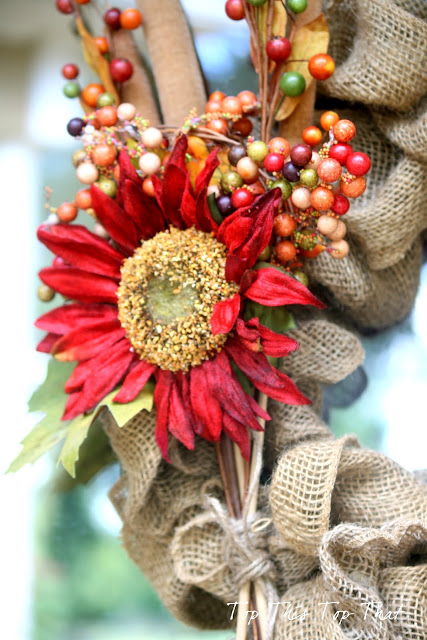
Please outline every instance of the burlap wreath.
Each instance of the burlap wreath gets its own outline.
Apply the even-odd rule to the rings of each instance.
[[[237,602],[239,584],[254,576],[273,586],[279,601],[288,601],[308,615],[294,617],[285,607],[278,609],[274,640],[350,640],[424,640],[427,636],[427,489],[419,475],[408,473],[382,454],[361,448],[353,435],[336,440],[320,417],[322,402],[321,384],[337,383],[357,368],[364,358],[357,336],[324,317],[304,318],[293,332],[301,347],[281,364],[313,401],[311,407],[290,407],[270,402],[271,423],[267,425],[265,452],[266,470],[271,469],[271,479],[262,487],[256,520],[269,526],[259,529],[256,521],[248,533],[223,517],[224,500],[214,449],[201,440],[193,454],[174,442],[171,453],[172,465],[163,462],[154,439],[155,415],[143,412],[120,429],[111,421],[106,430],[124,471],[110,495],[123,521],[123,543],[130,556],[150,580],[166,605],[178,619],[203,629],[232,627],[228,602]],[[383,328],[401,320],[411,309],[417,289],[421,264],[421,233],[427,226],[427,209],[423,198],[427,184],[426,74],[427,6],[423,0],[326,0],[325,5],[331,30],[331,53],[338,63],[337,72],[325,85],[328,96],[359,104],[350,114],[358,129],[357,146],[371,155],[373,168],[366,194],[347,216],[352,252],[346,260],[334,261],[324,254],[308,265],[311,282],[320,285],[331,307],[360,327]],[[155,15],[182,16],[177,2],[139,0],[157,48]],[[156,78],[162,84],[166,71],[177,87],[179,82],[170,65],[149,47]],[[161,87],[160,100],[164,116],[177,109],[179,92]],[[197,75],[191,41],[180,33],[177,49]],[[199,81],[185,93],[185,99],[200,107],[203,94]],[[164,22],[156,25],[171,46],[178,33],[173,24],[166,35]],[[158,118],[156,104],[145,94],[140,109],[151,109],[153,123]],[[134,85],[132,100],[137,103],[142,93]],[[394,619],[381,619],[388,612],[396,614]]]

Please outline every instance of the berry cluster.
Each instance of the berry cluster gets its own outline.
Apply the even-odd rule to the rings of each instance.
[[[127,81],[133,76],[133,64],[125,58],[111,57],[111,32],[121,29],[133,30],[142,25],[143,20],[140,12],[135,7],[122,10],[115,8],[110,8],[104,14],[103,19],[106,29],[106,35],[94,37],[93,40],[100,55],[105,56],[109,63],[109,72],[113,83],[122,83]],[[97,103],[99,96],[106,91],[100,83],[91,83],[82,88],[76,80],[79,74],[79,68],[74,63],[66,63],[62,69],[62,74],[68,82],[64,85],[63,92],[69,98],[79,97],[87,107],[92,108],[106,105]],[[56,0],[56,7],[62,14],[73,14],[75,10],[71,0]],[[90,4],[91,0],[75,0],[78,5]]]
[[[349,198],[356,198],[364,193],[366,186],[365,174],[371,169],[368,155],[354,150],[349,143],[357,131],[352,121],[341,119],[335,112],[325,112],[321,118],[321,125],[325,132],[315,126],[307,127],[302,134],[303,142],[291,146],[287,140],[281,137],[275,137],[266,142],[249,137],[246,141],[237,142],[233,140],[228,152],[229,169],[222,174],[219,184],[209,188],[216,193],[216,204],[221,216],[227,217],[240,207],[250,206],[258,194],[273,188],[281,188],[282,202],[274,224],[275,237],[263,261],[268,260],[281,266],[290,271],[299,273],[302,264],[300,258],[313,258],[326,249],[334,259],[341,259],[347,255],[349,247],[345,240],[346,226],[341,218],[350,208]],[[326,136],[328,141],[321,142]]]

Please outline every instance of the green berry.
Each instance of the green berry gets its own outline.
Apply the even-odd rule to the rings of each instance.
[[[309,280],[307,276],[303,271],[299,270],[296,270],[291,273],[292,276],[305,286],[308,286]]]
[[[262,163],[264,159],[268,153],[268,147],[266,143],[262,141],[255,141],[248,145],[247,150],[247,154],[249,158],[258,163]]]
[[[316,169],[303,169],[300,173],[300,183],[306,187],[311,188],[317,185],[318,181],[318,175]]]
[[[113,106],[115,103],[115,98],[112,94],[108,92],[103,92],[105,93],[100,94],[98,98],[97,99],[97,107],[100,108],[107,106]]]
[[[257,261],[262,261],[267,262],[269,259],[271,255],[271,248],[268,244],[267,246],[259,255],[257,259]]]
[[[105,194],[113,198],[116,196],[117,190],[117,186],[114,180],[106,178],[101,178],[96,184]]]
[[[292,192],[292,186],[291,184],[288,180],[282,179],[276,181],[270,185],[270,188],[273,189],[277,187],[281,189],[282,193],[282,199],[285,200],[289,198],[291,196]]]
[[[301,231],[297,239],[297,244],[304,250],[312,250],[316,246],[317,242],[313,236],[313,232],[308,229],[304,229],[306,230]]]
[[[228,171],[221,177],[221,185],[223,189],[226,193],[230,193],[234,190],[243,186],[243,180],[241,176],[237,172],[233,171]]]
[[[79,96],[80,94],[80,87],[78,83],[71,81],[65,84],[63,88],[63,92],[66,97],[71,98],[75,98]]]
[[[301,13],[305,11],[307,7],[307,0],[288,0],[288,9],[293,12],[299,14],[297,13]]]
[[[304,77],[301,73],[294,71],[290,71],[283,74],[280,80],[280,88],[285,96],[296,97],[300,95],[304,92],[306,87],[306,83]]]
[[[249,5],[256,7],[258,7],[263,5],[268,1],[266,0],[247,0]]]

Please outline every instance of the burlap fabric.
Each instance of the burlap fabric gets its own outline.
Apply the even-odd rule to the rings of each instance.
[[[171,612],[180,620],[203,629],[233,627],[227,602],[237,602],[239,587],[248,577],[258,577],[273,585],[281,601],[288,601],[308,612],[303,626],[293,620],[285,605],[279,605],[274,638],[313,638],[427,638],[427,628],[422,609],[427,586],[426,548],[427,532],[422,523],[427,516],[427,490],[422,481],[379,453],[360,448],[354,435],[335,440],[319,415],[322,403],[320,385],[339,381],[360,365],[364,355],[356,336],[324,319],[305,319],[292,333],[300,344],[299,350],[284,360],[281,366],[315,402],[309,407],[292,407],[270,402],[269,409],[272,419],[267,428],[265,450],[265,470],[272,469],[271,481],[262,487],[257,514],[246,535],[236,533],[239,523],[223,524],[214,507],[215,499],[225,508],[214,448],[206,442],[198,441],[194,453],[171,441],[172,466],[162,461],[154,440],[154,414],[142,413],[120,430],[112,421],[106,428],[123,468],[123,475],[110,494],[123,522],[123,543],[128,553],[149,579]],[[363,618],[368,600],[382,603],[383,611],[405,611],[392,623],[379,623],[374,611]],[[353,613],[345,622],[333,617],[338,609]],[[323,616],[320,602],[340,602],[329,606]],[[257,523],[265,520],[268,526],[258,532]],[[234,548],[240,536],[242,552]]]
[[[354,435],[336,441],[321,418],[322,398],[321,384],[335,383],[350,374],[363,360],[362,348],[353,334],[328,321],[316,318],[303,320],[293,333],[301,347],[281,364],[314,403],[307,407],[289,407],[270,401],[264,454],[265,466],[256,519],[242,532],[241,522],[224,523],[217,506],[224,508],[224,498],[213,446],[198,440],[195,453],[171,442],[171,466],[162,461],[154,440],[154,414],[142,413],[120,430],[112,421],[106,428],[124,471],[110,495],[123,521],[123,544],[132,559],[148,577],[166,605],[178,619],[202,629],[233,628],[227,603],[237,601],[240,584],[251,576],[273,585],[280,601],[291,604],[278,606],[274,640],[419,640],[427,638],[427,490],[421,475],[408,473],[381,454],[360,448]],[[370,154],[373,167],[366,192],[347,215],[351,253],[347,259],[338,262],[323,254],[307,266],[312,283],[321,287],[323,298],[360,327],[384,328],[403,318],[411,310],[417,289],[421,264],[421,235],[427,226],[427,209],[422,197],[426,187],[426,69],[427,6],[424,0],[325,0],[324,5],[331,28],[331,53],[338,63],[336,73],[324,86],[327,94],[357,106],[339,112],[355,121],[358,131],[356,147]],[[171,74],[169,60],[156,57],[157,76],[163,63]],[[168,98],[171,108],[180,100],[177,92]],[[264,521],[269,525],[259,531],[256,523]],[[243,552],[235,548],[240,538]],[[163,112],[169,108],[162,98]]]

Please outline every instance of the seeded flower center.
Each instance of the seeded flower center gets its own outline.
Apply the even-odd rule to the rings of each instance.
[[[167,231],[158,233],[154,238],[146,241],[124,263],[121,270],[121,280],[118,291],[119,320],[135,350],[142,359],[161,368],[175,372],[199,365],[220,351],[228,335],[212,335],[210,320],[215,304],[233,295],[238,289],[237,285],[226,281],[224,275],[226,256],[226,248],[212,234],[199,231],[193,228],[182,230],[172,227]]]

